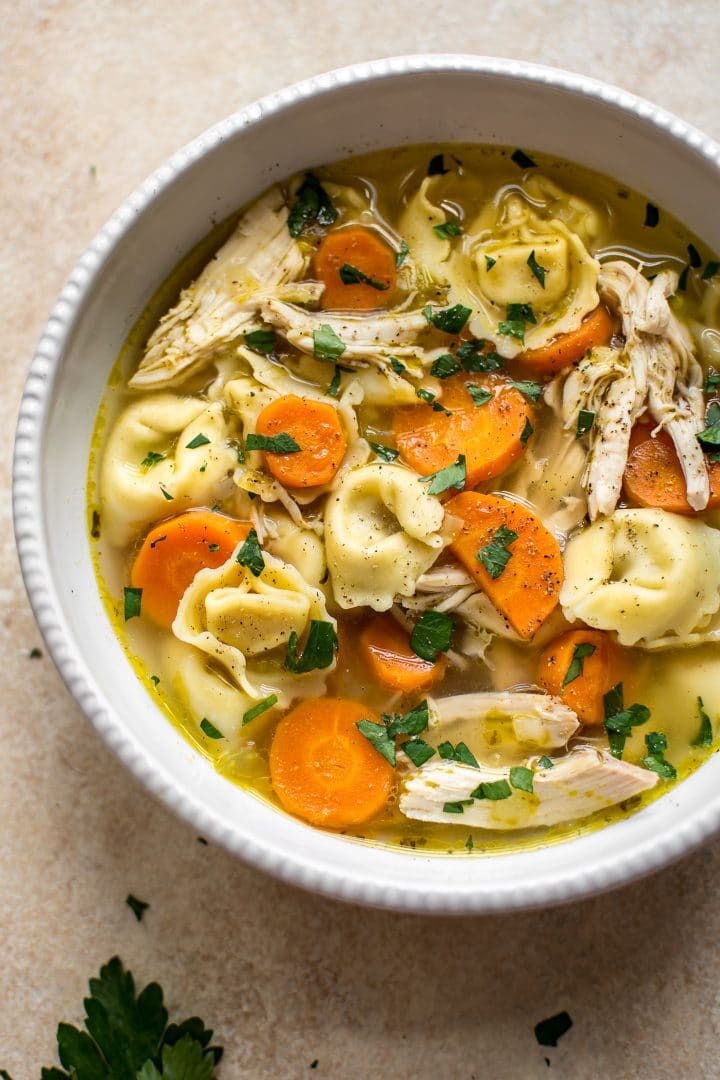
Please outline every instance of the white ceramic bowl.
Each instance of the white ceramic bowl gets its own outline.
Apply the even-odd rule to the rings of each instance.
[[[715,250],[720,250],[720,147],[698,131],[642,99],[582,76],[513,61],[467,56],[417,56],[377,61],[338,70],[280,91],[244,109],[204,133],[151,175],[111,217],[74,269],[51,314],[32,363],[19,417],[14,472],[16,536],[27,589],[46,644],[65,682],[99,733],[136,776],[199,831],[261,869],[309,889],[374,906],[428,912],[487,912],[551,904],[603,890],[652,871],[696,846],[720,826],[720,756],[707,761],[693,776],[629,819],[562,845],[494,857],[440,856],[377,848],[308,827],[227,782],[175,732],[136,679],[99,602],[86,533],[85,482],[91,431],[109,371],[126,335],[151,294],[185,252],[219,220],[281,177],[353,153],[410,143],[441,141],[495,142],[547,151],[612,175],[675,214]]]

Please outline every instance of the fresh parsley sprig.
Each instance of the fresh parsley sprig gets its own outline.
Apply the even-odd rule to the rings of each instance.
[[[291,237],[296,238],[311,227],[325,227],[333,224],[338,216],[338,212],[328,194],[318,179],[312,174],[308,173],[305,177],[297,192],[294,202],[288,215],[288,227]]]
[[[508,549],[520,536],[502,524],[494,533],[492,537],[477,553],[476,557],[482,564],[491,578],[496,579],[500,577],[511,558],[513,553]]]

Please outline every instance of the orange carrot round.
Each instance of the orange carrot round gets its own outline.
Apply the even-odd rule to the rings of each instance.
[[[470,487],[499,475],[509,468],[524,452],[522,438],[531,419],[532,410],[526,398],[506,380],[496,375],[455,375],[443,381],[440,402],[449,413],[434,410],[431,405],[422,404],[398,408],[394,413],[393,426],[396,444],[404,461],[422,475],[428,475],[450,465],[462,454],[466,457],[466,486]],[[487,403],[476,406],[467,388],[470,383],[493,394]]]
[[[561,335],[542,347],[521,353],[520,360],[536,374],[551,375],[580,360],[590,349],[608,344],[614,331],[615,321],[606,308],[600,305],[585,317],[576,329]]]
[[[395,253],[376,230],[357,226],[350,226],[329,232],[322,241],[314,257],[314,276],[326,286],[320,301],[323,309],[369,310],[387,307],[392,303],[396,280]],[[342,267],[350,267],[352,271],[344,270],[344,276],[351,278],[356,277],[360,279],[346,284],[341,275]]]
[[[415,654],[409,645],[409,636],[390,614],[381,614],[370,619],[359,634],[360,653],[375,677],[381,682],[392,689],[407,692],[426,688],[443,676],[446,664],[444,656],[433,662],[424,660]]]
[[[272,402],[261,411],[256,422],[256,434],[270,437],[285,433],[295,440],[301,451],[290,453],[265,452],[265,460],[268,469],[279,482],[289,488],[307,488],[325,485],[333,479],[347,450],[347,441],[336,409],[329,404],[293,395],[285,395]]]
[[[462,520],[462,529],[450,546],[451,551],[487,594],[495,606],[523,638],[530,639],[556,607],[563,581],[563,562],[558,542],[537,517],[523,506],[501,497],[473,492],[462,492],[444,504],[446,513]],[[478,556],[481,551],[498,572],[494,578]],[[510,542],[505,530],[518,535]],[[506,560],[502,553],[503,549],[508,556]]]
[[[606,632],[584,628],[568,631],[557,638],[544,650],[540,659],[537,678],[538,684],[549,693],[560,698],[587,725],[601,725],[604,719],[604,695],[618,683],[623,681],[625,665],[623,651]],[[577,646],[592,646],[595,651],[582,657],[580,673],[563,687],[566,677],[575,674],[571,669]],[[578,657],[576,671],[580,661]]]
[[[239,521],[208,510],[192,510],[162,522],[152,528],[146,537],[135,559],[131,573],[131,586],[142,589],[141,611],[155,622],[169,628],[174,620],[180,600],[198,572],[207,567],[217,568],[228,559],[237,545],[246,539],[251,527],[249,522]]]
[[[394,784],[394,770],[358,729],[356,724],[364,719],[382,726],[381,718],[358,702],[344,699],[316,698],[303,701],[281,720],[276,730],[270,751],[270,772],[272,785],[283,807],[311,824],[340,828],[365,822],[380,812],[386,805]]]
[[[624,475],[624,491],[628,501],[637,506],[656,508],[680,514],[691,514],[696,513],[687,501],[685,481],[673,442],[666,431],[662,430],[652,437],[653,425],[641,423],[632,428],[628,459]],[[710,496],[708,510],[720,507],[720,462],[708,462],[707,466],[710,483]]]

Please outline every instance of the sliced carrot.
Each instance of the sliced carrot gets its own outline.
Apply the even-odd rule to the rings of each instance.
[[[264,408],[257,418],[255,433],[270,437],[285,433],[295,440],[301,451],[290,453],[265,452],[266,467],[280,483],[289,488],[309,488],[327,484],[334,478],[347,449],[347,441],[336,409],[329,404],[293,395],[286,395],[277,399]]]
[[[247,538],[251,525],[208,510],[192,510],[157,524],[147,535],[135,559],[131,573],[131,585],[142,590],[141,611],[155,622],[169,628],[174,620],[180,600],[198,572],[207,567],[217,568],[228,559],[236,546]]]
[[[559,336],[543,347],[523,352],[520,357],[521,361],[536,373],[551,375],[580,360],[590,349],[608,344],[615,330],[615,321],[605,307],[599,305],[583,319],[579,326],[574,330]]]
[[[558,542],[537,517],[523,506],[500,497],[473,492],[462,492],[444,504],[447,513],[463,521],[462,529],[449,548],[522,638],[531,638],[556,607],[563,580],[563,564]],[[503,528],[517,534],[517,539],[507,543],[505,549],[509,557],[497,576],[493,578],[478,557],[479,553],[495,540],[496,544],[502,540],[503,532],[498,539],[495,534]]]
[[[409,636],[391,615],[383,614],[374,617],[365,625],[359,636],[360,651],[369,668],[377,679],[390,688],[406,692],[427,688],[444,674],[446,664],[444,656],[434,662],[425,661],[414,653],[409,644]]]
[[[396,280],[395,253],[377,231],[359,226],[350,226],[329,232],[322,241],[314,258],[314,276],[326,286],[320,301],[323,309],[342,309],[368,310],[388,307],[392,303]],[[369,279],[346,283],[341,275],[342,267],[349,267],[360,272],[357,276]],[[346,276],[354,277],[351,272],[346,271]]]
[[[356,724],[364,719],[383,726],[379,717],[360,703],[346,699],[316,698],[303,701],[281,720],[276,730],[270,750],[270,774],[274,790],[285,809],[312,824],[336,828],[362,823],[379,813],[387,803],[394,784],[394,770],[358,729]]]
[[[470,487],[501,474],[521,456],[524,450],[522,438],[532,417],[532,410],[526,398],[506,380],[496,375],[465,375],[454,376],[443,381],[440,402],[448,412],[434,410],[431,405],[424,404],[402,407],[394,412],[393,427],[397,446],[404,461],[422,475],[429,475],[453,463],[461,453],[466,457],[466,486]],[[493,393],[487,404],[476,406],[467,388],[469,383]]]
[[[628,501],[637,506],[656,508],[680,514],[691,514],[696,513],[687,501],[685,481],[673,442],[665,429],[652,436],[653,425],[639,422],[633,429],[630,440],[628,459],[624,475],[624,490]],[[710,484],[710,496],[707,509],[714,509],[720,506],[720,462],[707,461]]]
[[[623,681],[626,665],[623,651],[606,632],[584,628],[566,632],[553,641],[543,652],[540,659],[537,678],[538,684],[549,693],[559,697],[569,707],[574,710],[582,722],[588,725],[600,725],[604,719],[604,695],[618,683]],[[590,645],[595,651],[582,657],[580,673],[563,687],[564,679],[574,674],[570,670],[577,646]]]

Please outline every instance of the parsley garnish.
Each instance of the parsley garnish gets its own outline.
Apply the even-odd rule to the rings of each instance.
[[[506,306],[506,320],[499,323],[498,328],[498,333],[507,336],[511,336],[524,343],[526,325],[531,324],[535,325],[537,320],[530,304],[512,303]]]
[[[245,446],[246,450],[258,450],[271,453],[285,454],[290,453],[300,452],[301,448],[292,436],[284,432],[274,436],[266,436],[258,434],[249,434],[246,438],[246,442]]]
[[[720,387],[720,372],[712,368],[710,368],[705,377],[703,390],[706,395],[711,395],[718,392],[718,388]]]
[[[401,363],[398,359],[394,357],[389,358],[391,368],[396,374],[401,375],[405,373],[406,369],[405,365]]]
[[[688,279],[689,272],[690,266],[686,265],[680,275],[678,281],[678,290],[683,292],[686,291]]]
[[[255,577],[259,577],[265,568],[265,564],[255,528],[251,528],[246,539],[242,545],[236,557],[236,561],[241,565],[247,568]]]
[[[496,264],[497,260],[485,254],[486,271],[490,271],[495,264]]]
[[[387,462],[395,461],[399,455],[399,451],[397,449],[373,442],[368,439],[368,444],[375,454]]]
[[[244,726],[272,707],[277,704],[278,698],[276,694],[272,694],[267,697],[248,710],[244,712],[242,719],[242,725]]]
[[[594,424],[595,418],[595,412],[584,410],[579,411],[576,430],[576,438],[580,438],[589,433]]]
[[[276,344],[276,335],[274,330],[270,328],[268,329],[260,329],[245,333],[244,338],[246,345],[253,351],[262,355],[269,355],[274,352]]]
[[[450,760],[477,768],[479,764],[473,753],[463,741],[459,742],[454,746],[451,742],[446,741],[438,745],[437,749],[440,757],[446,760]]]
[[[328,396],[337,397],[340,389],[341,375],[341,368],[336,364],[333,377],[330,383],[326,389],[326,393]]]
[[[288,215],[288,226],[291,237],[296,238],[306,229],[312,226],[320,226],[324,227],[334,223],[338,216],[338,212],[327,193],[315,176],[311,174],[307,174],[297,193],[294,203]]]
[[[569,1015],[565,1010],[536,1024],[534,1030],[537,1041],[540,1045],[553,1047],[557,1046],[558,1039],[564,1035],[572,1026],[573,1022]]]
[[[339,276],[344,285],[365,284],[379,291],[384,291],[388,289],[389,285],[367,275],[361,270],[353,265],[345,262],[339,269]]]
[[[395,253],[395,265],[396,269],[400,268],[406,259],[410,252],[410,248],[405,240],[401,239],[399,248]]]
[[[554,763],[549,757],[542,755],[538,760],[538,765],[542,768],[550,768],[554,767]]]
[[[438,652],[446,652],[450,646],[455,625],[453,620],[448,614],[431,609],[423,612],[413,629],[410,636],[410,646],[414,653],[426,661],[435,662]]]
[[[141,466],[148,469],[165,459],[165,454],[153,451],[149,451],[141,463]]]
[[[462,228],[454,219],[448,219],[442,224],[433,226],[433,230],[440,240],[449,240],[462,234]]]
[[[488,403],[493,397],[493,393],[490,391],[473,383],[467,383],[466,388],[472,399],[475,406],[480,407]],[[529,432],[532,433],[532,427]]]
[[[207,718],[203,718],[200,723],[200,727],[204,734],[209,738],[215,740],[223,739],[224,737],[223,733],[212,724]]]
[[[511,156],[511,160],[520,168],[525,169],[537,167],[537,163],[522,150],[518,148],[513,153]]]
[[[316,358],[323,361],[336,362],[346,350],[347,346],[329,324],[322,324],[319,328],[313,329],[313,350]]]
[[[520,436],[521,446],[526,447],[530,437],[534,434],[534,429],[528,417],[526,418],[524,426]]]
[[[441,153],[431,157],[427,170],[427,176],[440,175],[446,175],[450,170],[444,167],[444,155]]]
[[[431,482],[427,490],[429,495],[439,495],[453,487],[460,492],[464,489],[466,481],[466,457],[461,454],[454,463],[430,475],[420,478],[421,483]]]
[[[692,268],[699,268],[702,264],[702,259],[695,246],[690,242],[687,247],[689,263]]]
[[[533,381],[518,381],[510,380],[510,385],[516,389],[531,401],[536,404],[542,395],[542,387],[537,383]]]
[[[486,344],[484,340],[473,338],[459,345],[456,354],[466,371],[473,373],[479,372],[484,373],[503,370],[505,361],[500,355],[493,351],[486,354],[482,351]]]
[[[431,405],[432,409],[437,412],[443,412],[447,415],[452,415],[450,411],[445,408],[440,402],[436,400],[436,394],[421,387],[416,389],[416,396],[427,403]]]
[[[500,801],[511,797],[512,791],[509,782],[504,779],[491,782],[481,782],[471,793],[472,797],[478,799],[485,799],[493,801]]]
[[[534,774],[532,770],[524,766],[515,766],[510,768],[509,774],[509,778],[511,786],[516,789],[531,793],[533,792],[533,786]]]
[[[642,765],[647,769],[654,772],[663,779],[674,779],[678,776],[675,767],[665,759],[664,754],[667,749],[667,737],[661,732],[650,732],[645,735],[645,742],[648,752],[642,761]]]
[[[162,494],[166,501],[174,501],[174,496],[168,492],[162,484],[160,484],[160,489]]]
[[[456,304],[449,308],[433,310],[429,304],[423,309],[423,313],[428,323],[449,334],[456,334],[461,331],[472,313],[472,309],[460,304]]]
[[[128,622],[131,618],[139,616],[141,612],[142,588],[130,587],[125,587],[123,591],[124,593],[124,621]]]
[[[720,407],[716,402],[712,402],[709,407],[706,414],[706,426],[704,430],[697,434],[697,439],[705,450],[715,450],[720,444]]]
[[[432,364],[430,370],[430,374],[435,377],[442,379],[447,378],[462,370],[460,362],[450,353],[445,353],[436,359]]]
[[[708,747],[712,745],[713,739],[713,734],[712,725],[709,717],[704,708],[703,699],[698,696],[697,701],[698,710],[700,718],[700,728],[697,737],[693,740],[691,745],[698,747]]]
[[[513,553],[507,548],[518,539],[518,534],[502,525],[494,533],[492,539],[479,550],[476,557],[483,565],[491,578],[495,579],[499,578],[505,569]]]
[[[468,835],[468,837],[465,843],[465,847],[468,851],[468,852],[472,851],[474,847],[474,843],[472,835]]]
[[[623,685],[621,681],[604,695],[605,726],[608,736],[611,752],[616,758],[621,759],[626,739],[631,733],[633,727],[644,724],[651,716],[650,710],[644,705],[634,704],[624,709],[623,696]]]
[[[394,739],[390,736],[386,727],[366,719],[362,719],[355,724],[359,731],[384,758],[394,767],[396,763],[396,749]]]
[[[562,684],[563,689],[582,675],[584,666],[584,659],[593,655],[597,647],[589,643],[580,643],[574,647],[573,655]]]
[[[224,1053],[220,1046],[209,1046],[213,1034],[197,1016],[167,1026],[168,1015],[163,1000],[163,991],[157,983],[151,983],[136,995],[132,974],[124,969],[119,957],[113,957],[100,971],[99,978],[89,980],[90,996],[85,999],[86,1016],[84,1022],[87,1031],[81,1031],[66,1023],[60,1023],[57,1030],[58,1052],[64,1068],[43,1068],[42,1080],[68,1080],[78,1077],[88,1080],[130,1079],[151,1080],[212,1080],[215,1066]]]
[[[101,518],[98,510],[94,509],[92,513],[92,518],[90,534],[93,539],[99,539],[101,534]]]
[[[288,643],[285,667],[295,674],[302,674],[318,669],[323,669],[332,665],[338,645],[338,639],[334,625],[330,622],[318,620],[311,620],[309,633],[301,656],[297,657],[298,635],[294,630],[291,634]]]
[[[209,551],[214,553],[219,551],[221,546],[217,543],[211,543],[209,546]]]
[[[405,715],[396,714],[392,715],[384,714],[383,719],[391,736],[404,734],[412,736],[416,736],[427,730],[429,722],[429,713],[427,700],[423,700]]]
[[[720,262],[712,260],[709,260],[702,274],[702,280],[707,280],[715,276],[720,269]]]
[[[130,894],[129,893],[126,899],[126,903],[132,910],[138,922],[142,921],[143,913],[150,907],[149,903],[142,901]]]
[[[418,738],[413,738],[408,740],[403,744],[402,749],[416,767],[420,767],[434,756],[436,750],[423,740]]]
[[[534,275],[544,290],[545,287],[545,276],[548,270],[538,263],[535,256],[535,251],[533,250],[527,260],[527,264]]]
[[[158,686],[160,682],[160,678],[156,675],[151,675],[149,680],[153,683],[154,687]]]
[[[449,802],[444,803],[443,808],[443,812],[453,814],[460,814],[464,813],[464,807],[473,804],[473,799],[470,798],[465,800]]]
[[[189,449],[195,449],[210,443],[210,439],[203,433],[198,433],[185,447]]]
[[[646,210],[644,224],[645,227],[655,228],[659,221],[659,209],[653,204],[647,201],[646,206]]]

